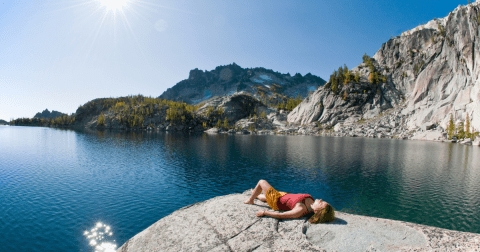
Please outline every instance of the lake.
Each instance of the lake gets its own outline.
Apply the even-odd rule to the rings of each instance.
[[[480,233],[480,147],[457,144],[381,139],[302,136],[213,135],[154,132],[84,132],[38,127],[20,127],[0,126],[0,237],[1,251],[93,251],[100,243],[120,245],[161,218],[182,207],[217,196],[241,192],[254,187],[259,179],[265,179],[278,190],[294,193],[306,193],[329,202],[335,209],[350,213],[405,221],[462,231]]]

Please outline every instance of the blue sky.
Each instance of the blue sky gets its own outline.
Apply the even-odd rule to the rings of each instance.
[[[21,117],[31,117],[46,108],[70,114],[75,112],[78,106],[96,98],[124,96],[134,94],[157,97],[181,80],[186,79],[191,69],[211,70],[220,65],[235,63],[245,68],[262,67],[283,73],[312,73],[327,80],[332,71],[345,63],[350,69],[360,64],[364,53],[371,56],[391,37],[436,18],[444,17],[459,5],[466,5],[469,1],[436,1],[432,0],[412,1],[349,1],[343,0],[331,1],[315,0],[311,1],[249,0],[238,1],[188,0],[165,1],[161,0],[119,0],[127,2],[120,8],[109,8],[108,0],[14,1],[0,0],[0,119],[8,120]]]

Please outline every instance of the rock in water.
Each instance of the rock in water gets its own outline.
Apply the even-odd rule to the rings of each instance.
[[[476,138],[472,143],[473,146],[480,146],[480,137],[477,136]]]
[[[466,233],[398,221],[349,214],[336,211],[336,221],[323,224],[310,224],[305,216],[299,219],[281,220],[269,217],[256,217],[256,212],[260,210],[271,210],[266,203],[256,200],[254,205],[242,204],[251,195],[249,190],[241,194],[232,194],[218,197],[182,208],[161,219],[123,244],[116,252],[151,251],[326,251],[346,251],[351,252],[362,251],[461,251],[477,249],[480,241],[480,234]]]

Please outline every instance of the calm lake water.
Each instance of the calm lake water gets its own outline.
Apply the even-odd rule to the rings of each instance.
[[[322,198],[338,210],[358,214],[406,221],[456,230],[480,233],[480,147],[442,143],[380,139],[301,136],[197,135],[161,133],[85,132],[35,127],[18,127],[0,126],[0,242],[2,251],[94,251],[95,246],[91,246],[93,228],[100,222],[110,227],[99,226],[97,232],[98,243],[109,242],[120,246],[130,238],[163,217],[182,207],[217,196],[241,192],[254,187],[259,179],[266,179],[278,190],[296,193],[309,193],[315,198]]]

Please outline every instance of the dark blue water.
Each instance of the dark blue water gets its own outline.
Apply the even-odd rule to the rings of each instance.
[[[100,222],[109,226],[112,236],[105,234],[103,240],[120,246],[127,240],[161,218],[182,207],[217,196],[241,192],[254,187],[258,179],[266,179],[278,190],[296,193],[309,193],[315,198],[323,198],[338,210],[352,213],[406,221],[456,230],[480,233],[480,148],[455,144],[381,139],[316,137],[308,136],[192,135],[159,133],[81,132],[46,128],[0,126],[0,251],[95,251],[84,232],[90,231]]]

